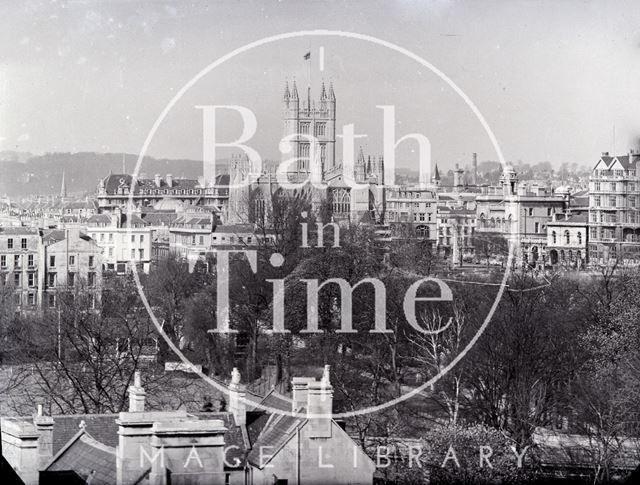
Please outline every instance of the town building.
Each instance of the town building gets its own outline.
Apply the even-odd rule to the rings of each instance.
[[[291,152],[283,153],[284,161],[297,157],[297,161],[286,167],[286,175],[289,183],[301,184],[300,188],[293,190],[281,186],[275,172],[268,170],[260,170],[244,155],[232,158],[229,170],[229,197],[226,224],[240,224],[253,223],[262,218],[267,222],[275,199],[288,196],[306,200],[310,203],[312,211],[319,214],[323,207],[328,208],[334,221],[367,222],[383,222],[385,209],[384,172],[384,160],[380,157],[365,156],[361,149],[355,155],[354,167],[345,167],[336,157],[335,151],[336,129],[336,96],[331,84],[328,89],[321,83],[320,97],[317,102],[311,99],[311,88],[307,90],[306,99],[301,99],[294,80],[291,90],[286,82],[282,103],[283,123],[283,135],[290,142]],[[312,155],[310,135],[317,139],[318,171],[313,170],[308,158]],[[205,177],[208,181],[214,175],[207,172],[210,168],[205,163]],[[359,185],[353,188],[351,181]]]
[[[588,262],[588,215],[586,212],[580,213],[573,210],[565,214],[556,214],[551,222],[547,223],[547,237],[546,252],[548,257],[547,261],[550,265],[568,269],[584,269]]]
[[[125,211],[129,201],[138,209],[158,207],[158,205],[169,200],[185,209],[192,207],[208,207],[216,210],[221,217],[225,217],[227,208],[229,175],[219,175],[211,179],[212,183],[206,184],[204,176],[197,179],[177,178],[168,173],[164,178],[158,173],[153,178],[137,178],[134,183],[132,174],[122,174],[110,174],[99,182],[97,192],[98,207],[100,212],[110,212],[117,207]]]
[[[131,265],[135,265],[141,271],[148,274],[152,257],[152,251],[153,231],[137,213],[132,213],[130,217],[119,208],[114,208],[112,213],[98,214],[91,217],[87,222],[87,231],[92,239],[102,248],[102,262],[104,271],[114,271],[119,274],[123,274],[131,270]]]
[[[41,269],[46,275],[44,280],[45,286],[43,306],[47,308],[55,308],[59,293],[80,290],[90,297],[93,306],[99,300],[102,286],[102,249],[94,239],[74,228],[65,230],[53,230],[43,233],[43,243],[45,247],[45,257]]]
[[[423,238],[435,242],[437,237],[437,203],[436,194],[432,188],[415,186],[411,187],[388,188],[386,196],[386,222],[390,227],[391,237],[401,238],[416,237]]]
[[[133,384],[129,388],[129,409],[117,414],[44,416],[41,405],[33,417],[2,418],[2,448],[4,457],[26,485],[41,483],[83,483],[129,485],[140,483],[163,485],[170,483],[195,484],[264,485],[294,483],[317,484],[372,484],[376,464],[331,416],[333,409],[333,391],[327,366],[320,381],[310,378],[294,378],[292,399],[272,393],[263,398],[246,391],[235,368],[228,386],[228,410],[222,412],[152,411],[146,409],[146,395],[140,374],[136,373]]]
[[[44,267],[45,251],[40,232],[37,228],[17,227],[0,227],[0,284],[10,286],[13,290],[16,298],[15,302],[17,311],[26,311],[37,310],[43,302],[44,279],[45,275]]]
[[[569,192],[554,193],[550,189],[533,184],[520,184],[516,173],[512,166],[506,166],[501,176],[499,188],[487,187],[476,199],[477,223],[477,232],[504,234],[514,246],[514,264],[526,264],[536,267],[544,267],[549,259],[547,253],[547,224],[553,220],[554,214],[563,214],[570,206],[570,196]]]
[[[589,208],[589,258],[592,263],[609,264],[616,262],[640,263],[640,154],[632,151],[625,155],[612,156],[604,152],[594,167],[589,180],[590,203]]]

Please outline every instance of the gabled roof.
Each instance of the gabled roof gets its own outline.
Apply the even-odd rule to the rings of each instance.
[[[118,443],[118,425],[116,424],[117,414],[79,414],[75,415],[63,415],[53,416],[54,420],[53,445],[53,453],[55,454],[77,434],[80,429],[80,424],[84,422],[84,430],[89,433],[99,441],[108,446],[115,447]]]
[[[635,163],[639,160],[640,154],[636,154],[615,156],[609,156],[608,154],[601,156],[593,170],[630,170],[635,169]]]
[[[54,457],[46,468],[44,473],[51,476],[56,476],[58,472],[72,472],[78,477],[93,485],[109,485],[116,482],[116,448],[105,445],[96,440],[82,428]]]
[[[292,400],[287,397],[277,393],[273,388],[265,397],[260,403],[262,405],[269,408],[276,409],[283,411],[290,412],[292,409]]]
[[[263,469],[285,444],[294,436],[296,429],[303,426],[306,422],[306,418],[286,415],[271,415],[268,422],[247,456],[247,461],[252,465],[258,468]],[[270,454],[266,456],[261,451],[261,447],[269,447]]]

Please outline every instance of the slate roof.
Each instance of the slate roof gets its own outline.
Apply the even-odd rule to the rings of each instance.
[[[636,154],[630,156],[628,155],[614,156],[603,155],[600,160],[604,162],[607,167],[610,168],[616,160],[622,165],[623,169],[628,170],[635,169],[635,163],[637,162],[640,155]]]
[[[117,414],[80,414],[76,415],[63,415],[53,416],[54,420],[53,443],[53,451],[54,455],[77,434],[80,429],[80,425],[83,421],[87,432],[98,441],[108,446],[115,447],[118,443],[118,425],[116,424]]]
[[[150,190],[160,189],[177,190],[187,190],[201,187],[197,179],[173,178],[171,187],[168,186],[163,176],[159,187],[155,184],[155,178],[138,178],[136,186],[134,188],[134,194],[140,194],[141,189]],[[117,194],[118,188],[122,186],[131,187],[132,180],[132,176],[128,174],[111,174],[103,179],[105,190],[109,196]]]
[[[94,485],[110,485],[116,483],[116,448],[102,444],[85,431],[81,430],[68,442],[66,447],[56,455],[46,469],[45,473],[54,472],[64,472],[73,471],[77,476]]]
[[[173,224],[179,216],[173,212],[151,212],[142,214],[143,220],[150,225],[155,226],[169,226]]]
[[[266,406],[270,408],[277,409],[283,411],[290,412],[292,409],[292,400],[278,393],[274,390],[271,390],[260,403],[261,405]]]
[[[247,461],[258,468],[263,469],[285,444],[294,436],[296,429],[303,426],[306,422],[306,418],[283,415],[272,415],[247,456]],[[269,447],[269,455],[261,454],[261,447]]]
[[[39,233],[38,228],[22,227],[0,227],[0,235],[38,235]]]
[[[45,245],[46,245],[64,240],[66,237],[66,231],[62,229],[54,229],[47,232],[43,234],[43,241]],[[80,233],[80,238],[86,241],[92,241],[92,239],[87,235],[83,233]]]

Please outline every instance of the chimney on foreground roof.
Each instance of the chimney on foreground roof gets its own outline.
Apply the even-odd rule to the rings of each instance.
[[[228,409],[234,416],[236,425],[240,426],[246,424],[246,404],[244,400],[246,397],[246,390],[244,385],[240,383],[241,377],[237,368],[233,368],[231,375],[231,381],[229,385],[229,400]]]
[[[134,384],[129,387],[129,412],[144,412],[146,391],[145,392],[141,382],[141,375],[140,371],[136,371],[134,375]]]
[[[38,434],[33,423],[17,418],[2,418],[1,426],[2,430],[1,438],[2,442],[2,453],[7,462],[12,466],[18,475],[26,485],[37,485],[39,480],[38,465]]]
[[[330,438],[332,433],[332,417],[333,395],[333,389],[330,383],[330,365],[325,365],[322,378],[319,382],[313,381],[308,384],[307,409],[307,416],[310,428],[309,435],[310,438]]]
[[[54,422],[53,417],[43,415],[43,408],[40,403],[37,408],[37,413],[34,417],[33,420],[38,436],[38,469],[42,471],[51,460],[53,457],[53,434]]]
[[[294,413],[307,408],[308,394],[308,387],[310,382],[315,382],[315,379],[310,377],[294,377],[292,380],[292,411]]]

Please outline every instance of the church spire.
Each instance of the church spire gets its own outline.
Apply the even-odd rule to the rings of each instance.
[[[336,100],[334,91],[333,84],[334,83],[330,82],[329,91],[329,98],[331,101],[335,101]]]
[[[61,187],[60,196],[63,198],[67,197],[67,192],[65,178],[65,172],[63,169]]]
[[[297,87],[295,79],[294,79],[292,87],[291,99],[293,100],[297,100],[299,99]]]
[[[326,88],[325,85],[324,81],[322,81],[321,88],[321,92],[320,99],[322,100],[326,100],[327,98]]]
[[[289,100],[291,97],[291,93],[290,93],[288,81],[285,81],[285,86],[284,97],[284,101],[289,101]]]

